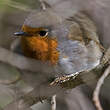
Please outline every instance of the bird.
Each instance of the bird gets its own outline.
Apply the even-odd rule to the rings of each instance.
[[[14,35],[20,38],[20,43],[23,54],[24,55],[31,58],[42,61],[43,62],[48,62],[51,67],[54,67],[54,73],[51,74],[56,78],[55,82],[62,82],[68,80],[68,78],[72,76],[76,76],[81,72],[86,70],[90,70],[94,68],[98,65],[99,65],[102,57],[103,56],[102,47],[99,40],[99,37],[96,26],[94,22],[85,12],[81,11],[74,11],[72,15],[67,17],[63,17],[63,16],[58,14],[56,11],[51,9],[52,8],[48,8],[45,10],[41,10],[33,11],[25,20],[20,32],[18,32],[14,33]]]
[[[42,62],[48,62],[50,67],[52,67],[53,71],[52,72],[54,73],[48,73],[55,77],[55,78],[50,84],[51,87],[55,84],[60,84],[64,87],[73,88],[82,83],[83,83],[83,79],[86,79],[91,80],[91,73],[89,73],[89,70],[93,70],[99,65],[100,65],[103,55],[103,48],[99,40],[99,37],[97,27],[94,22],[85,12],[81,11],[73,11],[73,14],[67,14],[70,16],[63,16],[56,11],[51,8],[48,8],[44,10],[36,10],[29,15],[25,20],[24,23],[21,28],[21,31],[19,32],[14,33],[14,35],[18,37],[20,40],[20,44],[22,52],[23,55],[27,57],[35,59],[36,61],[39,60]],[[86,77],[82,77],[80,76],[77,80],[77,76],[80,74],[83,76],[82,72],[86,72],[87,71],[88,72]],[[36,78],[33,79],[29,77],[28,79],[32,79],[31,80],[33,86],[36,81],[37,83]],[[33,96],[36,94],[31,94],[33,99],[33,103],[35,103],[35,99]],[[64,84],[64,82],[69,82],[66,86],[61,84]],[[32,106],[32,101],[29,96],[29,103],[31,100],[31,104]],[[31,92],[36,92],[36,86],[35,89]],[[34,73],[33,75],[31,76],[36,77]],[[98,71],[95,71],[95,75],[96,73]],[[28,75],[30,74],[26,74],[24,75]],[[72,83],[72,87],[70,87],[71,85]],[[73,82],[70,81],[72,80]]]

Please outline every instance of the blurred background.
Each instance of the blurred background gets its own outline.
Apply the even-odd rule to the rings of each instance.
[[[24,21],[28,15],[32,10],[37,10],[41,5],[39,1],[37,0],[0,0],[0,46],[9,49],[11,44],[15,38],[13,37],[13,33],[19,31]],[[93,1],[88,0],[84,0],[82,4],[82,0],[67,0],[72,2],[76,7],[87,10],[87,12],[90,16],[95,22],[98,28],[98,32],[100,36],[101,43],[107,48],[110,46],[110,1],[108,0],[91,0]],[[57,98],[57,110],[96,110],[96,109],[92,101],[92,94],[93,90],[92,87],[85,84],[77,87],[63,94],[59,94]],[[13,101],[16,96],[12,90],[6,85],[0,84],[0,109],[2,109],[8,104]],[[16,77],[19,77],[19,73],[15,68],[8,65],[0,62],[0,81],[9,79],[12,80]],[[110,81],[110,77],[108,77],[105,81],[105,82],[101,90],[101,94],[100,97],[102,105],[104,108],[104,110],[110,109],[110,87],[109,85]],[[32,106],[32,110],[49,110],[50,106],[48,102],[42,103],[44,104],[39,103],[36,105]],[[56,3],[51,0],[47,0],[51,5],[52,3],[53,7],[65,1],[66,0],[53,0],[57,2]],[[22,82],[16,85],[24,89],[27,85]]]

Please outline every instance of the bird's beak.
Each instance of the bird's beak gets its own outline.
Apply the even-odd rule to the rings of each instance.
[[[31,36],[31,35],[25,32],[21,31],[22,32],[15,32],[14,35],[17,36]]]

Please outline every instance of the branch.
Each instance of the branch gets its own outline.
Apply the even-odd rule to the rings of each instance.
[[[30,92],[26,94],[18,99],[12,102],[11,104],[7,105],[7,107],[3,110],[17,110],[15,109],[10,109],[13,107],[17,107],[18,109],[19,110],[27,110],[27,108],[31,108],[29,107],[36,103],[40,101],[42,99],[43,100],[48,98],[49,97],[54,96],[52,95],[58,92],[62,92],[65,90],[61,88],[56,86],[48,86],[44,84],[39,86],[38,86]]]
[[[53,95],[51,99],[51,110],[56,110],[56,95]]]
[[[101,87],[104,82],[105,78],[110,74],[110,65],[109,65],[101,77],[98,81],[95,89],[93,95],[93,100],[95,105],[97,109],[98,110],[103,110],[103,109],[100,103],[99,96],[100,91]]]
[[[47,63],[43,62],[28,58],[12,52],[8,50],[1,47],[0,48],[0,60],[1,62],[9,64],[21,70],[25,70],[33,72],[40,72],[38,71],[45,73],[53,73],[54,67],[51,67],[53,66],[48,64],[50,63]]]
[[[21,108],[22,109],[18,108],[18,102],[13,102],[15,103],[12,103],[5,107],[3,110],[25,110],[23,109]],[[33,110],[30,108],[26,108],[24,109],[26,110]]]

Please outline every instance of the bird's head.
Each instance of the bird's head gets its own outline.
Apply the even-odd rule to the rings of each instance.
[[[61,23],[61,18],[59,17],[53,12],[49,10],[43,10],[36,13],[36,12],[31,13],[27,19],[25,21],[22,27],[21,32],[16,32],[15,35],[17,36],[21,36],[21,42],[22,48],[24,52],[24,53],[26,56],[38,59],[38,60],[47,61],[47,60],[54,64],[56,64],[58,59],[59,53],[56,48],[57,48],[58,44],[58,42],[56,36],[51,33],[52,28],[56,25],[60,23]]]

